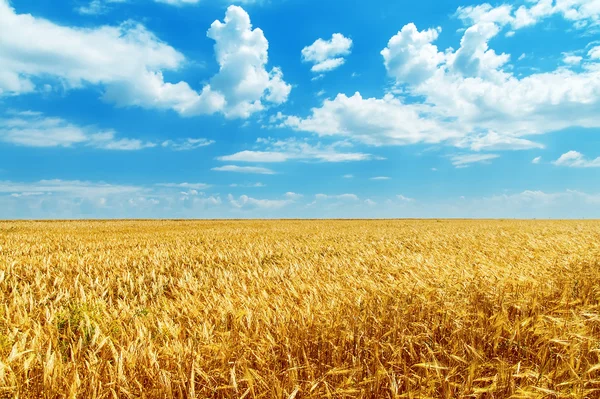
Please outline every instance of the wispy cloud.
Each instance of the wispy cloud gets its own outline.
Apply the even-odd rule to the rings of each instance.
[[[564,154],[563,154],[555,161],[552,163],[558,166],[563,166],[579,168],[589,168],[600,167],[600,157],[593,159],[588,159],[582,154],[576,151],[570,151]]]
[[[102,130],[92,127],[83,127],[68,122],[62,118],[47,117],[39,113],[29,111],[19,112],[12,111],[7,118],[0,119],[0,141],[18,146],[35,147],[64,147],[85,146],[108,150],[132,151],[155,147],[155,143],[129,138],[119,138],[114,130]]]
[[[208,146],[215,143],[215,140],[210,140],[203,138],[187,138],[185,139],[167,140],[162,142],[161,146],[166,148],[170,148],[176,151],[185,151],[192,150],[203,147]]]
[[[276,209],[281,208],[294,202],[290,199],[282,199],[278,200],[268,199],[258,199],[250,197],[246,195],[242,195],[237,199],[230,194],[229,193],[228,198],[231,205],[237,208],[255,208]]]
[[[182,183],[159,183],[155,185],[159,187],[173,188],[184,189],[188,189],[203,190],[211,187],[211,185],[203,183],[189,183],[186,182]]]
[[[477,163],[486,163],[490,161],[499,157],[499,155],[495,154],[461,154],[459,155],[455,155],[450,157],[453,165],[458,168],[468,167],[470,164]]]
[[[331,71],[339,67],[345,63],[345,56],[349,55],[353,44],[352,40],[339,33],[333,33],[331,40],[318,39],[312,44],[302,49],[302,60],[313,64],[311,70],[312,72],[321,74],[325,72]]]
[[[250,188],[261,188],[266,186],[266,185],[260,182],[255,182],[257,183],[244,183],[240,184],[234,183],[235,184],[230,184],[230,187]]]
[[[279,140],[268,138],[259,138],[256,143],[263,148],[260,150],[245,150],[234,154],[218,157],[217,159],[222,161],[276,163],[293,160],[327,162],[339,162],[362,161],[373,159],[375,158],[370,154],[358,152],[348,152],[340,151],[340,148],[352,147],[350,143],[343,141],[338,142],[328,145],[323,145],[319,143],[313,145],[305,141],[295,139]]]
[[[272,170],[264,167],[244,166],[230,165],[224,165],[226,166],[215,167],[210,170],[224,172],[247,173],[262,174],[271,175],[276,173]]]

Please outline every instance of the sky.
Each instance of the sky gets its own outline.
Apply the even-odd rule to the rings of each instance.
[[[511,2],[362,0],[0,0],[0,219],[151,218],[600,218],[600,0],[524,0]]]

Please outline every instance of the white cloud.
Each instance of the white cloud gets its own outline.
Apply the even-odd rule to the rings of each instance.
[[[370,199],[367,199],[363,202],[368,206],[373,206],[377,205],[377,202],[374,201]]]
[[[203,183],[189,183],[185,182],[183,183],[162,183],[156,184],[156,186],[170,188],[178,188],[182,189],[199,190],[204,190],[211,187],[210,185]]]
[[[370,180],[389,180],[392,178],[385,176],[379,176],[375,177],[371,177]]]
[[[242,195],[236,200],[230,193],[228,196],[229,203],[236,208],[255,208],[276,209],[281,208],[293,202],[292,200],[288,199],[283,200],[261,199],[257,199],[250,197],[246,195]]]
[[[493,7],[488,3],[480,5],[461,7],[458,8],[455,15],[469,25],[480,22],[488,22],[502,24],[502,25],[510,23],[513,19],[512,14],[512,6],[504,4],[498,7]]]
[[[296,193],[292,192],[288,192],[284,194],[284,196],[285,198],[293,201],[297,200],[303,197],[303,195],[301,194]]]
[[[230,172],[243,173],[266,174],[271,175],[276,173],[272,170],[267,168],[262,167],[244,166],[228,165],[224,165],[226,166],[217,167],[210,169],[214,171]]]
[[[402,28],[403,29],[390,39],[386,48],[381,51],[384,61],[385,66],[389,74],[395,77],[398,82],[405,83],[417,84],[429,78],[436,70],[438,66],[443,62],[445,58],[444,54],[438,52],[437,47],[431,43],[438,38],[441,28],[431,29],[419,32],[413,23],[409,23]]]
[[[412,198],[410,198],[403,195],[398,195],[395,197],[401,201],[406,202],[412,202],[415,200]]]
[[[595,46],[590,49],[587,54],[590,59],[596,60],[600,60],[600,46]]]
[[[337,195],[315,194],[315,199],[318,200],[332,200],[330,199],[345,201],[357,201],[360,199],[357,195],[349,193]]]
[[[531,163],[534,164],[539,164],[541,162],[542,158],[543,157],[539,156],[533,159]]]
[[[491,160],[500,157],[496,154],[461,154],[459,155],[455,155],[450,158],[452,163],[455,167],[460,168],[466,167],[474,163],[486,163]]]
[[[40,113],[24,111],[26,112],[12,112],[8,118],[0,120],[0,141],[18,146],[37,147],[73,147],[78,145],[92,147],[100,149],[129,151],[155,147],[155,143],[142,141],[138,139],[118,138],[114,130],[99,130],[93,127],[82,127],[68,122],[60,118],[47,117]]]
[[[350,179],[354,178],[354,175],[350,174],[346,174],[342,176],[342,177],[346,179]]]
[[[575,66],[575,65],[579,65],[583,59],[583,57],[571,54],[563,54],[563,62],[568,65]]]
[[[418,31],[414,24],[407,24],[382,52],[388,73],[396,80],[397,87],[381,99],[375,98],[364,99],[358,92],[351,97],[341,93],[333,100],[327,99],[307,117],[289,116],[282,119],[279,125],[324,136],[338,134],[369,145],[403,145],[419,143],[444,143],[461,147],[472,145],[474,150],[493,149],[520,149],[543,148],[539,143],[523,138],[527,135],[542,134],[572,127],[600,128],[600,68],[590,66],[579,72],[560,67],[553,71],[533,74],[520,78],[502,69],[509,59],[509,54],[497,54],[487,43],[499,33],[499,27],[491,22],[479,21],[465,31],[458,50],[448,49],[442,53],[432,43],[440,32],[436,29]],[[404,95],[420,98],[420,102],[406,103]]]
[[[352,40],[339,33],[334,33],[330,40],[317,39],[313,44],[302,49],[302,58],[304,62],[308,62],[313,64],[311,70],[316,73],[321,73],[330,71],[339,67],[345,63],[345,56],[350,55],[352,44]]]
[[[109,4],[116,3],[125,3],[130,0],[92,0],[89,4],[76,8],[76,11],[84,15],[97,15],[107,13],[110,9]],[[202,0],[153,0],[157,3],[161,3],[173,6],[180,7],[199,4]],[[229,3],[248,4],[260,3],[262,0],[230,0]]]
[[[484,4],[476,6],[460,7],[457,12],[456,15],[466,23],[471,24],[490,22],[495,23],[501,26],[509,25],[513,29],[520,29],[532,26],[551,16],[560,15],[567,20],[573,22],[576,29],[581,29],[589,27],[597,26],[600,21],[600,0],[528,0],[527,5],[523,5],[516,9],[511,5],[504,4],[497,7],[493,7],[489,4]]]
[[[497,70],[509,61],[510,56],[507,54],[496,54],[494,50],[489,48],[488,41],[499,33],[499,27],[493,23],[486,23],[480,22],[468,28],[465,32],[461,40],[459,49],[455,52],[448,52],[447,57],[447,66],[450,71],[467,78],[480,78],[492,80],[502,79],[502,75]]]
[[[172,47],[162,41],[140,24],[129,21],[116,27],[76,28],[58,25],[50,21],[25,14],[17,14],[5,0],[0,0],[0,36],[3,40],[0,63],[3,67],[0,73],[0,95],[15,95],[36,91],[36,82],[40,79],[56,79],[67,89],[79,88],[89,84],[104,86],[103,99],[121,106],[138,106],[146,108],[172,109],[183,115],[210,114],[220,112],[231,118],[245,118],[265,108],[264,103],[280,104],[286,101],[292,87],[283,81],[281,69],[273,68],[269,73],[265,68],[268,58],[268,43],[261,29],[252,29],[249,16],[240,6],[230,6],[227,10],[224,23],[216,20],[206,34],[215,41],[215,51],[220,70],[200,92],[195,91],[186,82],[170,83],[164,81],[163,71],[180,69],[185,63],[185,57]]]
[[[593,159],[588,159],[582,154],[576,151],[569,151],[563,154],[555,161],[552,163],[558,166],[563,166],[581,168],[585,168],[600,167],[600,157]]]
[[[260,182],[256,182],[258,183],[245,183],[241,184],[233,183],[235,184],[230,184],[230,187],[252,188],[258,188],[265,187],[266,185]]]
[[[184,138],[186,139],[167,140],[162,142],[161,146],[166,148],[170,148],[176,151],[185,151],[192,150],[203,147],[208,146],[215,143],[215,140],[210,140],[203,138]]]
[[[558,131],[573,127],[600,128],[600,64],[593,62],[593,57],[600,57],[600,50],[596,53],[595,47],[588,51],[589,58],[580,70],[559,65],[554,70],[515,76],[513,65],[508,64],[511,54],[497,53],[490,45],[490,41],[497,37],[505,27],[525,26],[529,17],[537,21],[550,12],[591,26],[596,16],[589,4],[578,0],[558,3],[539,1],[527,4],[527,14],[517,13],[510,4],[495,8],[489,5],[460,8],[456,15],[472,25],[465,29],[458,49],[439,50],[435,43],[442,29],[432,28],[419,31],[414,24],[408,24],[388,41],[388,46],[381,51],[384,64],[395,84],[383,98],[364,98],[357,92],[352,97],[340,92],[334,99],[326,99],[307,116],[283,116],[277,120],[277,126],[324,136],[338,136],[369,145],[406,145],[420,143],[441,143],[475,151],[519,150],[540,149],[545,146],[530,136]]]
[[[468,147],[474,151],[491,150],[514,150],[541,149],[545,148],[543,144],[537,143],[529,140],[507,135],[501,135],[493,131],[489,131],[489,133],[472,137],[467,137],[456,145],[460,147]]]
[[[373,159],[371,154],[355,152],[339,152],[338,147],[347,147],[350,143],[342,142],[336,143],[329,145],[324,145],[320,144],[312,145],[307,142],[294,139],[280,140],[259,138],[256,142],[265,148],[259,151],[250,150],[246,150],[233,154],[219,157],[218,159],[222,161],[245,162],[255,162],[272,163],[283,162],[291,160],[297,160],[308,161],[313,160],[321,162],[338,162],[361,161]]]
[[[383,99],[371,98],[364,99],[357,91],[352,97],[348,97],[344,94],[338,94],[334,100],[325,99],[321,108],[312,108],[312,114],[306,118],[301,118],[294,116],[285,117],[279,126],[289,127],[295,130],[315,133],[321,136],[343,136],[370,145],[403,145],[423,142],[428,143],[437,143],[450,138],[459,138],[464,134],[453,128],[451,124],[443,123],[433,115],[429,114],[430,108],[419,104],[405,104],[399,99],[387,94]]]
[[[246,118],[253,113],[263,110],[265,106],[263,102],[278,104],[285,102],[291,90],[291,86],[283,81],[282,71],[276,67],[269,71],[265,69],[268,59],[268,42],[260,28],[253,29],[249,15],[240,6],[230,6],[227,10],[224,22],[214,21],[207,33],[209,38],[215,40],[215,51],[220,70],[211,80],[211,84],[204,89],[216,93],[224,99],[222,110],[227,117],[237,117]],[[197,110],[193,107],[185,113],[194,114]]]
[[[106,13],[110,8],[107,4],[116,3],[123,3],[128,0],[93,0],[86,5],[81,6],[75,9],[78,13],[85,15],[97,15]]]
[[[20,196],[31,196],[34,192],[36,196],[45,195],[68,195],[80,197],[101,197],[118,194],[128,194],[141,192],[144,190],[142,187],[130,185],[118,185],[101,182],[94,182],[75,180],[67,180],[54,179],[50,180],[43,180],[28,183],[22,182],[0,181],[0,193],[16,193]]]

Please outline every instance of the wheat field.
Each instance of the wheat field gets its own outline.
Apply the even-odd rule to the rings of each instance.
[[[600,221],[521,221],[407,220],[403,221],[132,221],[0,222],[0,398],[509,398],[600,398]]]

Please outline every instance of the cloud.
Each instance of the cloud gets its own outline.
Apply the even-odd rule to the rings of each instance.
[[[236,200],[230,193],[228,199],[231,205],[237,208],[253,208],[276,209],[281,208],[286,206],[293,202],[292,200],[288,199],[283,200],[261,199],[257,199],[250,197],[246,195],[242,195]]]
[[[345,193],[347,194],[334,195],[318,194],[315,195],[315,200],[328,200],[335,199],[333,200],[352,201],[358,201],[359,197],[357,195],[349,193]]]
[[[260,182],[256,182],[258,183],[247,183],[241,184],[233,183],[235,184],[230,184],[230,187],[252,188],[258,188],[265,187],[266,185]]]
[[[303,197],[303,195],[301,194],[296,193],[292,192],[288,192],[284,194],[284,197],[290,200],[294,201],[299,199]]]
[[[539,164],[541,161],[542,157],[540,156],[536,157],[530,162],[533,164]]]
[[[395,197],[401,201],[406,202],[412,202],[415,200],[412,198],[410,198],[403,195],[398,195]]]
[[[398,82],[406,83],[417,84],[427,79],[436,71],[438,66],[445,60],[444,54],[440,53],[435,45],[432,44],[438,37],[441,31],[440,27],[419,32],[414,23],[410,23],[401,28],[403,29],[390,39],[386,48],[380,52],[384,59],[384,64],[389,74],[395,77]]]
[[[529,0],[527,5],[522,5],[516,9],[511,5],[504,4],[497,7],[493,7],[489,4],[484,4],[475,6],[459,7],[455,15],[468,24],[473,24],[491,22],[501,26],[509,25],[511,28],[516,30],[535,25],[547,18],[556,15],[560,15],[565,19],[572,22],[576,29],[582,29],[597,26],[600,21],[600,3],[596,0],[568,0],[564,1],[560,0],[556,1],[550,0]]]
[[[186,63],[185,57],[172,47],[162,41],[139,23],[128,21],[118,26],[102,26],[94,28],[75,28],[58,25],[50,21],[27,14],[17,14],[5,0],[0,0],[0,37],[4,37],[0,59],[3,69],[0,73],[0,95],[16,95],[37,91],[37,81],[57,80],[67,89],[75,89],[90,85],[104,86],[103,99],[119,106],[136,106],[155,109],[170,109],[187,116],[220,112],[230,118],[245,118],[265,108],[265,104],[280,104],[286,101],[291,88],[284,80],[280,68],[266,70],[268,43],[261,29],[252,29],[249,16],[240,6],[230,6],[227,10],[224,22],[215,21],[206,35],[215,41],[215,51],[220,70],[198,93],[185,82],[171,83],[164,81],[163,71],[174,71],[182,68]]]
[[[287,193],[280,198],[268,199],[259,199],[244,195],[237,197],[230,195],[223,201],[219,195],[205,195],[185,183],[164,183],[166,187],[156,184],[145,186],[86,181],[53,179],[30,182],[0,181],[0,218],[60,218],[64,219],[79,218],[210,218],[239,217],[244,214],[248,217],[386,217],[470,217],[474,218],[493,217],[545,218],[549,217],[572,218],[600,217],[600,194],[571,190],[548,192],[532,189],[511,194],[507,193],[482,197],[442,198],[427,202],[419,201],[400,194],[383,200],[387,206],[379,206],[370,198],[362,201],[354,194],[331,195],[317,194],[309,205],[301,201],[302,197],[294,193]]]
[[[305,141],[295,139],[279,140],[268,138],[258,138],[257,143],[264,147],[263,150],[257,151],[245,150],[234,154],[218,157],[217,159],[222,161],[276,163],[293,160],[306,161],[331,162],[338,162],[361,161],[369,160],[374,158],[371,154],[356,152],[340,152],[337,148],[350,146],[345,142],[340,142],[329,145],[323,145],[319,143],[312,145]]]
[[[357,92],[351,98],[340,92],[334,100],[326,99],[320,108],[313,108],[310,116],[303,118],[292,116],[284,116],[282,122],[277,126],[291,128],[297,131],[315,133],[321,136],[343,136],[370,145],[403,145],[421,143],[437,143],[452,138],[461,138],[463,134],[452,126],[431,114],[428,106],[417,104],[405,104],[399,99],[389,94],[380,99],[376,98],[364,98]]]
[[[210,140],[203,138],[184,138],[186,139],[167,140],[162,142],[161,146],[166,148],[170,148],[176,151],[185,151],[192,150],[214,144],[215,142],[214,140]]]
[[[236,118],[247,118],[252,114],[265,108],[264,102],[275,104],[280,104],[286,102],[291,89],[290,85],[283,81],[283,75],[281,69],[274,67],[269,72],[265,69],[268,59],[268,42],[260,28],[253,29],[249,16],[244,9],[238,6],[229,6],[223,23],[215,20],[208,31],[207,36],[215,41],[215,49],[216,57],[220,67],[218,74],[213,77],[209,86],[205,86],[206,93],[213,92],[224,99],[222,110],[227,117]],[[193,107],[185,112],[193,114],[198,110]]]
[[[575,66],[575,65],[579,65],[583,59],[583,57],[571,54],[564,54],[563,58],[563,62],[568,65]]]
[[[557,160],[552,162],[554,164],[558,166],[563,166],[579,168],[585,168],[600,167],[600,157],[593,159],[588,159],[582,154],[576,151],[569,151],[561,155]]]
[[[54,179],[50,180],[42,180],[30,183],[24,182],[0,181],[0,193],[21,194],[17,196],[27,196],[33,194],[37,196],[42,195],[68,195],[80,197],[95,197],[119,194],[125,194],[138,193],[144,190],[142,187],[131,185],[118,185],[101,182],[95,182],[75,180],[67,180]]]
[[[226,166],[216,167],[210,170],[217,171],[226,172],[247,173],[262,174],[266,174],[270,175],[276,173],[272,170],[267,168],[262,167],[244,166],[228,165],[224,165]]]
[[[76,8],[77,12],[83,15],[97,15],[104,14],[108,12],[110,8],[108,4],[117,3],[123,3],[128,0],[93,0],[86,5],[81,6]]]
[[[346,174],[342,176],[345,179],[350,179],[354,178],[354,175],[350,174]]]
[[[182,183],[159,183],[155,185],[159,187],[174,188],[187,189],[200,190],[204,190],[211,187],[212,186],[204,183],[189,183],[186,182]]]
[[[473,137],[466,137],[463,141],[459,142],[458,146],[463,147],[468,147],[474,151],[491,150],[518,150],[539,149],[543,149],[545,145],[525,139],[507,135],[501,135],[493,131],[490,131],[486,134]]]
[[[371,177],[370,180],[389,180],[392,178],[385,176],[379,176],[375,177]]]
[[[339,33],[334,33],[330,40],[317,39],[313,44],[302,49],[302,58],[303,62],[313,63],[311,71],[317,73],[322,73],[331,71],[339,67],[345,63],[345,57],[350,54],[353,41]]]
[[[36,112],[26,111],[24,112],[11,112],[8,117],[0,120],[0,141],[18,146],[35,147],[63,147],[86,146],[99,149],[110,150],[132,151],[155,147],[156,143],[148,142],[137,139],[119,138],[114,130],[99,130],[93,127],[82,127],[68,122],[60,118],[48,117]]]
[[[471,164],[476,163],[485,163],[500,156],[496,154],[461,154],[459,155],[455,155],[450,158],[454,166],[458,168],[462,168],[467,167]]]
[[[600,55],[590,42],[587,61],[582,61],[582,68],[566,68],[561,62],[555,69],[523,75],[515,75],[510,54],[497,52],[489,44],[507,27],[517,29],[542,20],[545,15],[559,15],[581,26],[593,26],[598,20],[598,11],[585,2],[577,0],[558,3],[543,0],[531,2],[518,11],[509,5],[494,7],[487,5],[459,8],[456,15],[470,25],[464,31],[458,48],[438,49],[435,42],[441,34],[441,29],[437,27],[420,30],[411,22],[390,39],[387,46],[381,52],[388,75],[394,79],[394,85],[383,98],[364,98],[358,91],[352,97],[340,92],[334,99],[326,99],[307,116],[287,115],[278,120],[277,126],[324,136],[341,136],[353,141],[375,146],[384,145],[408,145],[422,143],[437,143],[479,151],[544,149],[543,145],[530,137],[575,127],[586,128],[600,128],[600,64],[593,60]]]

